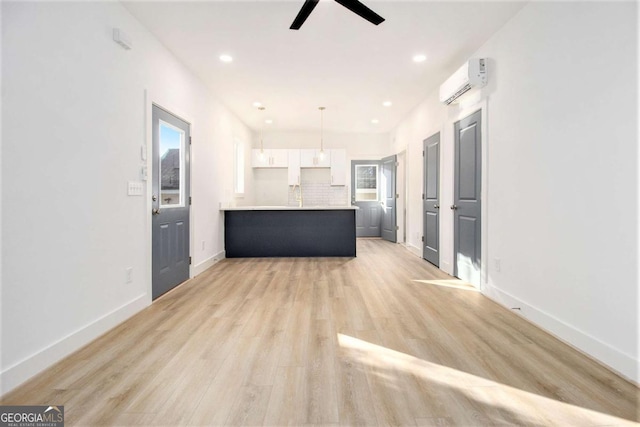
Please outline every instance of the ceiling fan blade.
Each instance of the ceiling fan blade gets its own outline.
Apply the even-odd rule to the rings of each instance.
[[[378,25],[386,20],[366,6],[358,0],[334,0],[338,3],[360,16],[373,24]]]
[[[316,6],[320,0],[306,0],[290,27],[289,29],[298,30],[306,20]]]

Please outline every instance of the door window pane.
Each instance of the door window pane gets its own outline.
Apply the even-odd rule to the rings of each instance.
[[[378,201],[378,165],[355,165],[355,171],[356,175],[355,180],[355,197],[356,201]]]
[[[184,160],[185,132],[165,122],[160,121],[159,143],[160,147],[160,203],[162,207],[173,207],[184,206],[183,187],[184,178],[183,174],[184,168],[182,167]]]

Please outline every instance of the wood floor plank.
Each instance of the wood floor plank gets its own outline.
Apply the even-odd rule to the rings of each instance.
[[[299,366],[280,366],[278,369],[265,416],[264,421],[264,426],[298,426],[306,424],[308,399],[307,394],[307,368]]]
[[[377,239],[359,239],[357,258],[285,258],[224,260],[202,274],[164,295],[144,310],[1,398],[0,404],[63,404],[68,426],[214,426],[229,425],[300,426],[400,425],[423,426],[484,425],[559,426],[638,426],[639,388],[479,293],[475,289],[447,275],[397,245]]]
[[[306,394],[308,399],[306,422],[311,424],[334,423],[339,423],[339,412],[337,400],[337,379],[335,369],[336,346],[332,328],[330,322],[326,320],[312,320],[308,343],[309,347],[307,351],[307,390]]]

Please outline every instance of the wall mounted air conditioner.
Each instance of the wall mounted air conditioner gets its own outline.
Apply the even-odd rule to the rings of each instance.
[[[440,102],[448,105],[454,102],[465,93],[475,87],[483,87],[487,83],[486,62],[485,58],[475,58],[469,60],[441,85],[439,95]]]

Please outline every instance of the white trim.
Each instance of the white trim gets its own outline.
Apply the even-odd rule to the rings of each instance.
[[[420,258],[422,258],[422,253],[421,249],[409,243],[408,242],[405,246],[408,251],[414,255]]]
[[[57,341],[16,363],[0,373],[0,394],[4,394],[23,383],[33,376],[44,370],[97,338],[106,332],[112,329],[149,305],[146,293],[132,300]]]
[[[615,373],[636,384],[640,383],[640,374],[638,370],[638,361],[631,356],[620,351],[544,311],[490,284],[485,284],[482,293],[491,300],[508,309],[544,331]],[[561,337],[570,337],[571,342]],[[515,311],[515,307],[520,308]]]
[[[440,260],[440,269],[448,274],[452,275],[453,274],[447,272],[452,271],[453,267],[450,262]]]
[[[201,274],[222,260],[226,258],[226,254],[224,250],[219,252],[213,256],[201,262],[193,267],[194,277]]]

